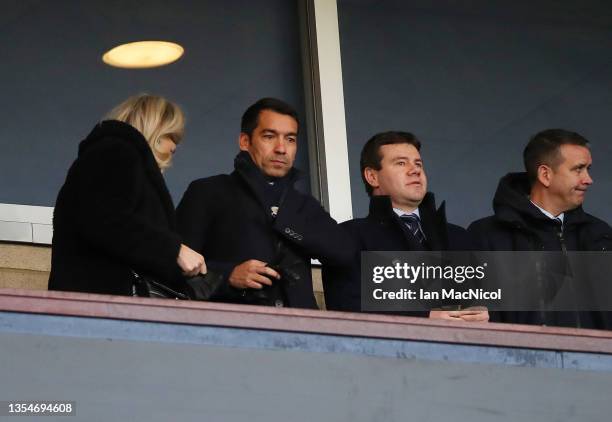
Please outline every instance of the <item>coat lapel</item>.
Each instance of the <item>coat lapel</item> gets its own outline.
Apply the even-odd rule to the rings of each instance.
[[[419,207],[419,213],[421,221],[421,226],[426,238],[425,245],[423,245],[415,239],[413,235],[409,233],[405,226],[393,210],[389,196],[375,196],[371,197],[369,218],[375,219],[380,224],[390,226],[401,232],[406,246],[406,250],[444,250],[448,249],[448,233],[446,227],[445,205],[444,201],[437,211],[435,207],[435,196],[428,191]]]

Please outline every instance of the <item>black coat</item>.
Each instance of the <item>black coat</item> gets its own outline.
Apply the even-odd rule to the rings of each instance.
[[[386,196],[372,196],[370,202],[369,215],[365,218],[354,219],[340,224],[351,235],[357,251],[350,265],[341,267],[327,265],[323,265],[323,282],[327,309],[332,310],[361,312],[361,302],[360,251],[412,251],[425,249],[435,251],[461,251],[473,249],[473,244],[466,230],[458,226],[446,222],[444,202],[436,211],[434,195],[428,192],[419,207],[422,228],[426,237],[425,248],[405,229],[405,226],[393,210],[390,198]],[[404,315],[427,316],[422,312],[403,313]]]
[[[179,230],[188,246],[203,254],[209,268],[223,274],[226,281],[224,288],[216,300],[225,302],[310,308],[317,308],[313,293],[310,260],[315,257],[323,262],[339,263],[347,262],[353,255],[347,235],[312,196],[303,194],[292,188],[298,174],[294,168],[285,179],[277,216],[273,219],[267,204],[265,178],[245,151],[236,156],[235,171],[228,175],[219,175],[197,180],[191,183],[177,208]],[[274,281],[271,288],[265,287],[262,291],[233,289],[227,281],[233,268],[244,261],[255,259],[274,265],[281,264],[287,252],[295,257],[299,280],[289,284],[286,279]]]
[[[489,251],[562,251],[559,225],[545,215],[534,205],[530,202],[528,195],[530,190],[526,173],[510,173],[500,180],[493,202],[494,215],[473,222],[468,229],[473,236],[479,250]],[[612,251],[612,230],[608,224],[585,212],[579,207],[573,210],[565,212],[562,235],[565,248],[569,251]],[[605,318],[602,313],[592,312],[581,312],[579,316],[570,312],[501,312],[492,314],[492,320],[499,320],[505,322],[541,325],[576,326],[586,327],[593,328],[604,328],[606,324],[602,322]]]
[[[48,289],[124,295],[130,295],[134,278],[132,270],[164,281],[179,290],[181,273],[176,261],[181,244],[180,237],[173,232],[175,225],[174,207],[160,170],[145,138],[133,126],[117,121],[104,121],[96,126],[86,139],[80,143],[78,157],[70,168],[65,182],[58,195],[54,211],[53,225],[52,264]]]

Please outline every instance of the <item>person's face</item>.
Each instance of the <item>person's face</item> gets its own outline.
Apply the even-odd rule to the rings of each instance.
[[[273,177],[282,177],[286,175],[292,167],[294,162],[297,149],[297,138],[298,126],[297,122],[293,117],[275,112],[270,110],[264,110],[259,113],[258,124],[251,136],[245,133],[241,133],[239,141],[240,149],[249,153],[253,161],[262,172],[267,175]]]
[[[577,145],[561,145],[560,150],[562,158],[561,163],[554,168],[550,168],[549,175],[545,175],[545,183],[548,183],[548,190],[552,198],[561,212],[565,212],[578,207],[584,202],[586,192],[593,181],[589,174],[589,170],[592,163],[592,159],[591,154],[588,148]]]
[[[364,169],[364,174],[368,183],[373,187],[373,195],[390,195],[393,206],[397,208],[417,208],[427,192],[427,181],[419,151],[411,144],[402,143],[380,146],[379,153],[381,157],[381,169],[377,170],[369,168]]]
[[[163,136],[165,137],[160,138],[158,143],[156,147],[156,151],[165,158],[174,154],[177,146],[172,139],[168,136]]]

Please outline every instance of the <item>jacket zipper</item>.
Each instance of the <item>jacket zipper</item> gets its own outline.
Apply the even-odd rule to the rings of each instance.
[[[569,265],[569,260],[568,253],[565,241],[563,234],[563,230],[562,226],[558,228],[557,233],[559,240],[561,248],[566,264],[566,271],[570,270]],[[582,325],[580,316],[579,311],[574,309],[575,316],[576,318],[577,328],[581,328]],[[574,292],[574,280],[573,275],[569,271],[568,275],[572,288],[572,292]]]

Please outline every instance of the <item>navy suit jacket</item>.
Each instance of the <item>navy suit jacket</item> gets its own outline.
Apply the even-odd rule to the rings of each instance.
[[[438,251],[449,250],[474,250],[473,244],[469,235],[465,229],[452,224],[448,224],[446,220],[444,203],[436,210],[434,195],[428,192],[419,207],[422,228],[426,238],[425,245],[420,244],[406,229],[404,225],[393,210],[390,198],[386,196],[373,196],[370,201],[369,215],[365,218],[355,219],[342,223],[341,227],[349,233],[354,243],[353,249],[357,251],[350,266],[339,266],[323,265],[323,282],[327,310],[361,312],[361,279],[360,275],[361,261],[360,251],[403,251],[426,250]],[[427,316],[427,312],[409,312],[401,315],[422,316]]]

